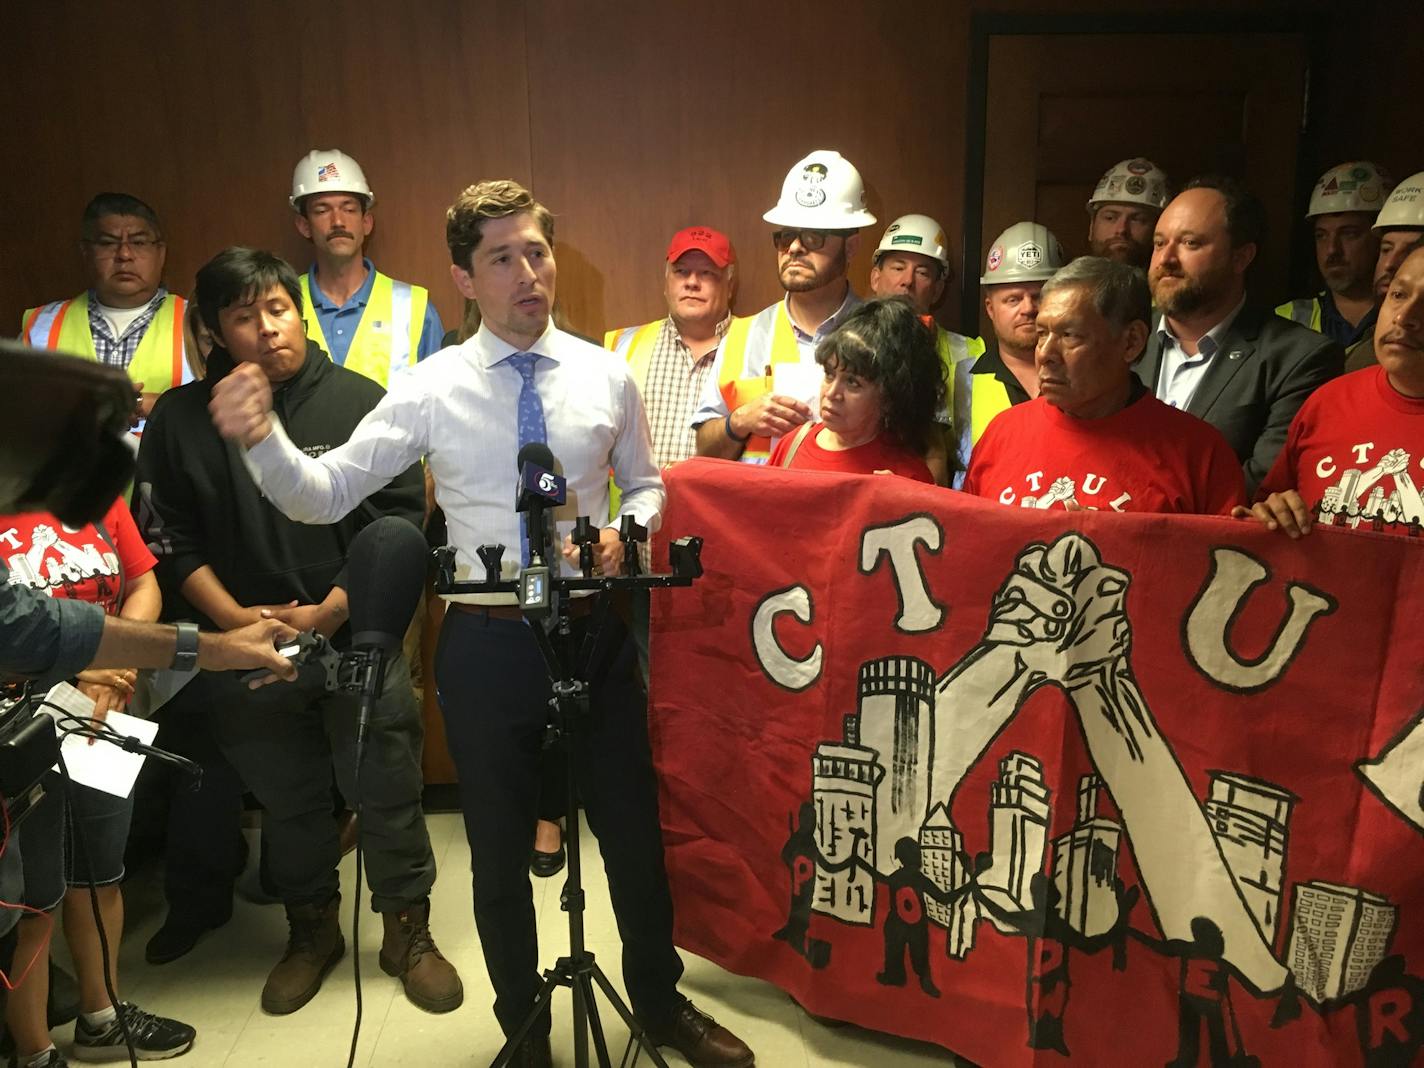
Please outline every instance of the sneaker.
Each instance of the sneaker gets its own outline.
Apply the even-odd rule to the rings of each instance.
[[[128,1002],[119,1002],[118,1011],[122,1014],[138,1060],[159,1060],[178,1056],[188,1051],[194,1044],[196,1032],[192,1026],[147,1012]],[[72,1055],[75,1060],[90,1062],[128,1060],[128,1053],[123,1026],[118,1017],[98,1027],[89,1026],[82,1015],[76,1021]]]
[[[34,1068],[68,1068],[68,1062],[57,1048],[56,1048],[46,1051],[46,1056],[36,1064]],[[8,1063],[12,1065],[22,1065],[26,1062],[12,1059]]]

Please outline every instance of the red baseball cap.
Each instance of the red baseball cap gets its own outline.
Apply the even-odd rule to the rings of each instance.
[[[721,269],[736,262],[735,252],[730,241],[724,234],[709,227],[701,226],[693,226],[680,231],[673,236],[668,247],[666,259],[670,264],[690,250],[701,250]]]

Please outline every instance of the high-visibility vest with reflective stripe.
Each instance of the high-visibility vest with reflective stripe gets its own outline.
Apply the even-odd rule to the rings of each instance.
[[[784,302],[780,301],[753,316],[734,320],[729,325],[723,340],[718,386],[730,412],[770,392],[773,382],[772,367],[780,363],[795,363],[801,361],[801,353]],[[754,436],[747,441],[740,459],[745,462],[766,464],[771,452],[770,438]]]
[[[144,392],[159,393],[192,380],[192,372],[185,357],[182,323],[187,304],[185,298],[169,293],[146,328],[126,371],[133,382],[142,383]],[[70,300],[53,302],[27,311],[23,319],[22,340],[33,347],[66,352],[94,360],[98,359],[89,320],[89,298],[87,292]]]
[[[371,292],[347,351],[343,367],[361,374],[387,387],[392,374],[416,363],[428,302],[428,292],[425,288],[394,280],[376,270]],[[330,354],[332,350],[323,332],[311,298],[309,272],[299,278],[303,297],[303,316],[307,335]]]
[[[1289,319],[1314,331],[1321,332],[1322,322],[1322,307],[1319,298],[1303,298],[1287,302],[1275,308],[1275,313],[1282,318]]]
[[[970,338],[937,327],[936,346],[944,371],[946,387],[944,406],[941,413],[941,420],[948,423],[956,440],[960,461],[966,465],[972,445],[970,433],[971,420],[969,407],[972,396],[971,372],[975,361],[985,350],[982,338]]]

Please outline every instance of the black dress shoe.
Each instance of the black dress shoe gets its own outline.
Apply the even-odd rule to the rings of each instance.
[[[552,852],[545,852],[534,848],[531,852],[531,860],[530,867],[531,873],[537,877],[544,878],[552,877],[564,869],[566,862],[566,852],[561,830],[560,844],[557,850]]]
[[[148,941],[145,950],[145,959],[149,964],[160,965],[176,961],[191,951],[204,934],[226,924],[231,917],[230,909],[226,916],[212,917],[198,917],[178,915],[170,911],[163,924]]]

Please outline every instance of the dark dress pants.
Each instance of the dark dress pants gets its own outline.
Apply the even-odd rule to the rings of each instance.
[[[436,660],[436,674],[449,747],[458,773],[465,824],[471,851],[476,923],[495,996],[495,1014],[506,1036],[514,1032],[530,1009],[540,983],[536,922],[529,876],[531,837],[539,803],[541,756],[551,690],[548,672],[531,630],[522,620],[493,618],[452,608],[446,615]],[[655,782],[647,734],[646,705],[634,648],[621,621],[610,614],[600,654],[593,667],[589,723],[578,725],[574,735],[576,783],[591,831],[597,836],[622,944],[624,981],[635,1011],[645,1025],[662,1025],[675,1010],[682,964],[672,944],[672,909],[665,870]],[[575,639],[581,644],[588,620],[574,622]],[[548,1015],[535,1025],[534,1034],[548,1033]]]

